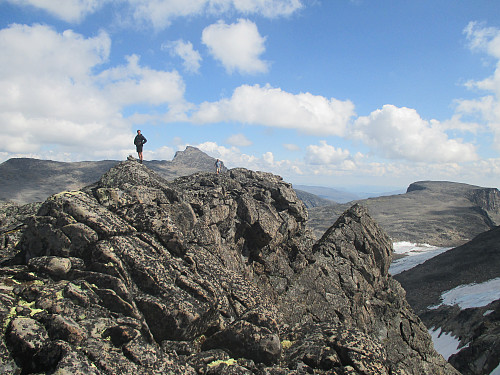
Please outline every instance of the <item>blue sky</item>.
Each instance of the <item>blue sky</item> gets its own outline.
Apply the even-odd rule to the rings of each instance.
[[[13,157],[32,157],[64,161],[123,159],[135,152],[132,141],[138,128],[148,139],[144,153],[146,159],[171,160],[175,152],[191,145],[223,160],[227,166],[274,172],[291,183],[337,187],[372,186],[402,188],[417,180],[448,180],[500,188],[500,2],[489,0],[421,0],[417,1],[315,0],[0,0],[0,162]]]

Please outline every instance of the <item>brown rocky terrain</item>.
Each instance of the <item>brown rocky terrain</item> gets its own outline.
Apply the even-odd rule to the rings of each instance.
[[[62,192],[49,197],[32,217],[26,210],[26,226],[17,230],[21,235],[19,242],[2,239],[4,254],[0,270],[0,319],[3,327],[0,343],[0,371],[4,373],[107,374],[305,374],[458,374],[434,349],[428,331],[406,302],[403,289],[388,273],[392,252],[391,241],[362,206],[356,205],[347,210],[316,242],[306,226],[308,212],[290,185],[271,174],[235,169],[224,174],[200,173],[168,182],[146,166],[127,160],[115,166],[94,184],[79,190]],[[16,211],[19,220],[23,212]]]

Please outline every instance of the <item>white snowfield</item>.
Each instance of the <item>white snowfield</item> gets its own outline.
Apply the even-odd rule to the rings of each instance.
[[[437,308],[442,305],[457,305],[462,309],[485,306],[494,301],[500,299],[500,277],[483,283],[462,285],[456,287],[450,290],[443,292],[441,296],[441,303],[437,305],[428,307],[431,309]],[[441,248],[425,244],[418,244],[406,242],[397,242],[393,244],[395,253],[407,255],[404,257],[393,261],[390,267],[389,272],[394,275],[414,267],[437,255],[438,255],[452,248]],[[442,355],[447,360],[452,355],[464,348],[460,346],[459,339],[449,333],[442,332],[440,327],[433,327],[429,329],[436,351]],[[490,375],[500,375],[500,364],[489,374]]]
[[[392,275],[395,275],[412,268],[423,262],[452,248],[448,247],[438,247],[425,244],[417,244],[404,241],[402,242],[397,242],[393,243],[394,252],[405,256],[392,262],[388,272]]]
[[[440,354],[447,360],[451,356],[463,348],[459,348],[460,342],[458,338],[454,336],[450,333],[442,332],[440,327],[437,328],[433,327],[428,330],[431,336],[436,350]]]
[[[429,307],[431,309],[437,308],[443,305],[451,305],[449,306],[457,305],[462,309],[485,306],[496,300],[500,299],[500,278],[496,278],[486,282],[477,284],[476,283],[458,286],[441,294],[441,304]]]

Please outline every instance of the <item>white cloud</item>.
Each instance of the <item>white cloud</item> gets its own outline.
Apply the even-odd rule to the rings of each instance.
[[[295,95],[267,85],[263,87],[256,85],[252,86],[244,85],[235,89],[232,97],[228,99],[223,99],[217,102],[205,102],[201,104],[198,111],[193,114],[192,120],[197,123],[212,123],[226,121],[230,121],[281,128],[296,129],[308,134],[327,135],[344,135],[347,125],[354,113],[354,104],[349,101],[341,101],[333,98],[329,99],[321,96],[316,96],[309,93],[302,93]]]
[[[307,153],[305,158],[307,163],[320,165],[325,164],[337,164],[342,162],[346,160],[350,155],[349,151],[326,144],[328,143],[324,140],[320,140],[320,145],[311,145],[307,147]]]
[[[300,0],[231,0],[235,9],[243,13],[253,13],[260,14],[266,17],[272,18],[280,16],[288,16],[302,8],[302,4]]]
[[[301,150],[300,146],[299,146],[295,144],[283,144],[283,147],[289,151],[299,151]]]
[[[475,134],[480,130],[481,126],[478,122],[464,122],[461,114],[456,113],[450,119],[439,122],[431,120],[431,124],[437,128],[441,129],[442,131],[453,130],[457,130],[463,132],[467,132]],[[461,107],[463,103],[457,103],[457,107]]]
[[[289,16],[303,7],[301,0],[5,0],[13,4],[21,6],[30,6],[44,10],[54,16],[67,22],[80,22],[88,15],[98,11],[104,4],[111,3],[119,7],[123,4],[128,5],[131,15],[136,23],[151,25],[156,29],[162,29],[169,26],[175,18],[202,15],[221,15],[225,13],[257,14],[269,18],[274,18],[284,16]]]
[[[2,49],[0,56],[0,77],[11,78],[29,75],[34,78],[42,76],[60,79],[68,79],[79,81],[88,77],[92,68],[107,61],[110,51],[111,41],[108,35],[103,32],[93,38],[86,38],[68,29],[60,34],[49,26],[39,25],[30,26],[14,24],[7,28],[0,30],[0,45]]]
[[[167,146],[163,146],[155,150],[144,149],[144,157],[145,159],[154,160],[172,160],[175,154],[175,152],[173,148]]]
[[[68,22],[80,22],[86,15],[93,13],[100,8],[100,7],[109,0],[6,0],[14,4],[24,6],[31,6],[42,9],[55,16],[56,17]]]
[[[260,35],[254,22],[240,18],[237,23],[228,25],[221,21],[205,28],[202,33],[202,41],[208,48],[210,52],[216,60],[220,61],[228,73],[236,72],[254,74],[267,72],[268,68],[268,63],[260,59],[260,55],[265,51],[265,38]]]
[[[126,0],[131,6],[135,20],[147,24],[151,24],[157,29],[168,27],[175,18],[206,14],[213,15],[218,15],[235,12],[245,14],[256,14],[271,18],[290,15],[302,8],[301,0]]]
[[[474,145],[464,143],[460,140],[449,139],[446,133],[440,130],[438,126],[432,126],[437,123],[423,120],[414,109],[396,107],[392,105],[384,105],[382,109],[374,111],[368,116],[358,118],[355,122],[353,132],[354,137],[360,139],[379,155],[393,159],[402,159],[413,161],[446,163],[453,162],[464,162],[476,160],[477,156]]]
[[[244,134],[240,133],[239,134],[235,134],[230,136],[230,137],[225,141],[231,145],[239,147],[244,147],[249,146],[253,144]]]
[[[494,59],[496,63],[494,72],[491,76],[479,81],[470,81],[465,85],[469,88],[482,90],[486,92],[486,95],[477,99],[467,100],[458,100],[457,111],[460,116],[472,116],[478,121],[485,123],[494,134],[494,146],[500,151],[500,30],[492,27],[484,27],[472,21],[464,30],[471,50],[485,53]]]
[[[243,153],[236,147],[226,148],[228,147],[221,146],[214,142],[205,142],[204,144],[193,145],[213,157],[221,159],[228,168],[238,168],[236,167],[246,168],[252,170],[259,170],[268,172],[283,176],[291,176],[301,173],[300,168],[301,167],[300,163],[289,161],[291,160],[275,160],[273,152],[268,151],[260,156],[251,155]],[[178,148],[183,149],[184,145]]]
[[[274,163],[274,156],[272,152],[269,151],[265,153],[262,156],[263,161],[267,164],[271,165],[271,167]]]
[[[464,33],[465,33],[471,49],[480,51],[485,52],[494,57],[500,59],[500,32],[497,28],[491,27],[484,27],[476,22],[471,22],[464,28]]]
[[[198,51],[195,51],[191,42],[185,42],[182,40],[178,40],[166,44],[165,47],[170,49],[172,55],[181,57],[184,61],[183,65],[186,71],[194,73],[198,72],[200,68],[202,59]]]
[[[182,80],[176,72],[157,71],[138,65],[139,57],[131,56],[127,65],[109,69],[96,76],[94,70],[107,62],[111,43],[109,36],[104,32],[93,38],[86,38],[69,30],[59,33],[47,26],[13,25],[0,31],[0,121],[3,135],[0,139],[0,152],[10,154],[63,155],[72,154],[75,159],[120,158],[133,151],[131,122],[122,115],[123,106],[144,103],[152,105],[165,104],[182,107],[184,88]],[[51,148],[53,153],[48,154],[45,150]]]
[[[171,102],[181,102],[185,91],[185,85],[181,77],[176,71],[170,72],[153,70],[139,65],[139,57],[135,55],[127,57],[127,66],[119,66],[102,72],[98,77],[101,82],[103,82],[106,88],[107,96],[120,105],[127,105],[137,103],[142,103],[154,105],[158,105]]]

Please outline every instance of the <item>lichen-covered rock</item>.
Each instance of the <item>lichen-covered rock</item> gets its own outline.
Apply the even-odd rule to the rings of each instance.
[[[27,373],[32,372],[111,374],[302,374],[306,372],[321,374],[456,374],[434,350],[426,330],[407,305],[402,289],[387,273],[392,250],[390,242],[362,207],[356,206],[346,212],[316,245],[306,226],[307,211],[289,184],[273,174],[234,169],[222,174],[201,173],[168,182],[141,164],[127,160],[113,168],[96,183],[76,192],[65,192],[51,196],[27,222],[17,255],[0,268],[0,288],[5,294],[0,300],[0,315],[4,329],[0,347],[1,368]],[[37,333],[36,339],[26,331]],[[30,361],[19,361],[25,355]]]

